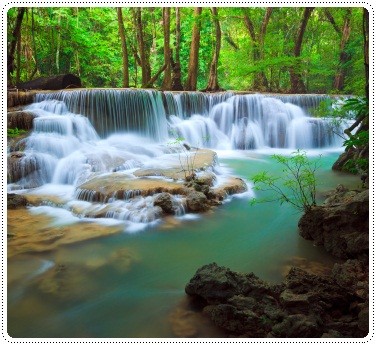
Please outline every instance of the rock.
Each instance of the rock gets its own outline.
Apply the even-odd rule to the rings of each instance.
[[[348,260],[342,264],[335,264],[332,270],[332,274],[337,283],[342,287],[350,289],[355,290],[359,288],[359,283],[364,282],[368,280],[368,268],[365,264],[358,260]],[[368,283],[367,286],[362,286],[368,291]]]
[[[7,115],[7,128],[16,128],[26,130],[31,130],[33,127],[33,121],[36,116],[34,113],[26,111],[17,111],[13,112],[8,112]]]
[[[312,315],[308,316],[302,314],[288,315],[281,323],[274,325],[272,329],[272,333],[274,337],[283,338],[304,338],[319,337],[323,334],[322,329],[322,320]]]
[[[8,182],[15,182],[19,180],[26,175],[35,171],[39,168],[36,162],[33,164],[25,164],[26,155],[22,152],[16,151],[18,152],[13,152],[8,155],[7,160],[7,172]]]
[[[8,193],[7,196],[7,208],[10,209],[24,208],[27,204],[27,199],[23,196],[18,194]]]
[[[332,167],[333,170],[348,172],[352,172],[346,167],[346,163],[350,161],[351,160],[355,160],[360,158],[364,158],[368,159],[369,157],[369,153],[368,149],[358,148],[349,148],[349,149],[342,153]]]
[[[193,212],[200,212],[207,211],[209,207],[209,203],[208,205],[207,199],[204,193],[196,191],[191,191],[193,192],[189,193],[186,200],[188,211]]]
[[[222,200],[229,195],[241,193],[247,191],[247,187],[246,183],[240,178],[230,177],[221,186],[213,188],[210,191],[215,195],[216,195],[219,200]]]
[[[137,170],[133,173],[136,177],[161,176],[177,180],[185,180],[190,174],[192,170],[196,172],[200,171],[204,171],[217,165],[217,156],[214,151],[207,149],[198,149],[189,151],[187,159],[183,153],[172,155],[166,155],[159,157],[159,166],[167,166],[168,168],[153,167],[151,168],[142,168]],[[186,163],[186,159],[191,160],[188,167]],[[164,161],[166,165],[163,165]]]
[[[216,179],[216,175],[214,173],[207,171],[202,173],[196,177],[195,182],[200,185],[214,186],[213,185]]]
[[[299,222],[299,232],[302,237],[309,240],[313,240],[315,245],[323,245],[328,252],[340,258],[348,259],[355,258],[368,260],[369,236],[368,229],[369,207],[369,192],[367,190],[351,195],[347,192],[340,191],[344,201],[340,204],[337,195],[332,196],[326,205],[314,207],[303,215]]]
[[[358,315],[359,321],[358,326],[361,331],[368,333],[369,327],[369,311],[368,304],[365,308],[360,311]]]
[[[362,314],[355,306],[364,300],[349,289],[338,284],[333,276],[317,276],[296,268],[291,269],[283,284],[271,285],[261,280],[253,274],[244,274],[231,271],[227,268],[212,263],[199,269],[194,276],[186,286],[186,292],[196,304],[200,302],[204,314],[208,315],[214,324],[227,331],[229,336],[252,337],[327,337],[331,335],[350,337],[359,337],[365,335],[368,329],[366,322],[367,310],[365,306]]]
[[[112,173],[104,175],[97,176],[80,185],[77,190],[77,197],[81,200],[105,202],[112,198],[123,199],[127,199],[139,196],[148,196],[164,192],[176,195],[176,194],[183,195],[187,194],[188,192],[183,184],[160,179],[144,178],[135,179],[122,173]]]
[[[37,92],[35,91],[20,91],[16,90],[18,91],[8,91],[7,94],[7,104],[8,108],[12,107],[16,107],[16,106],[29,104],[33,103],[34,97]]]
[[[329,193],[328,197],[324,201],[323,205],[328,206],[334,206],[345,203],[351,201],[352,198],[358,194],[359,193],[355,191],[351,191],[340,184],[336,188],[333,192]]]
[[[241,291],[241,286],[245,284],[246,278],[235,272],[231,272],[228,268],[220,267],[215,263],[206,265],[199,269],[194,276],[186,286],[185,291],[188,295],[195,296],[199,296],[209,303],[214,303],[224,301],[235,295],[239,294]]]
[[[154,205],[157,206],[161,207],[164,213],[169,214],[174,214],[175,212],[174,206],[173,205],[173,201],[171,195],[167,193],[162,193],[158,195],[157,195],[155,199],[154,200]]]

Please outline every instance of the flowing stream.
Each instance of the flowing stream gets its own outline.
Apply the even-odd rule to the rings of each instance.
[[[331,166],[337,157],[342,142],[333,135],[327,120],[310,117],[309,113],[326,96],[279,96],[185,93],[121,90],[80,90],[40,94],[28,109],[35,114],[33,133],[23,142],[23,155],[17,162],[19,169],[8,186],[9,191],[46,198],[45,204],[29,207],[27,218],[37,227],[47,222],[42,231],[50,231],[66,225],[74,232],[117,227],[122,229],[106,236],[59,246],[50,251],[24,250],[8,259],[8,333],[13,337],[207,337],[224,336],[197,313],[188,307],[184,293],[184,286],[200,266],[213,261],[242,272],[251,272],[271,282],[280,282],[292,264],[322,272],[330,268],[334,261],[323,250],[300,238],[297,233],[297,223],[300,215],[289,206],[271,203],[249,206],[250,196],[257,196],[249,183],[248,192],[227,198],[224,204],[213,211],[200,215],[186,214],[183,197],[175,196],[175,215],[160,220],[153,205],[153,196],[127,195],[121,200],[114,198],[103,205],[77,188],[93,177],[123,174],[133,180],[136,169],[168,166],[181,152],[169,142],[181,137],[190,145],[211,148],[218,153],[219,163],[210,169],[216,174],[218,184],[230,174],[246,179],[262,170],[278,173],[279,167],[269,158],[272,153],[288,154],[297,149],[305,149],[312,158],[322,155],[319,176],[319,199],[323,200],[325,192],[340,183],[350,186],[358,184],[356,178],[331,171]]]

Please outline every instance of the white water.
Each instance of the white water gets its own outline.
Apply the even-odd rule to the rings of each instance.
[[[94,194],[81,190],[79,186],[93,177],[117,172],[135,178],[132,173],[139,168],[163,168],[179,165],[179,151],[183,148],[170,143],[180,136],[192,146],[213,148],[234,155],[238,150],[301,149],[333,148],[340,145],[325,120],[308,117],[307,106],[316,106],[321,97],[278,98],[255,95],[235,95],[228,93],[209,95],[198,93],[182,93],[178,94],[149,91],[114,90],[81,90],[37,95],[36,102],[27,108],[38,116],[34,120],[33,132],[25,141],[24,156],[15,163],[17,174],[13,174],[8,189],[31,194],[54,195],[61,199],[59,203],[60,211],[53,212],[53,200],[44,208],[34,208],[34,212],[45,211],[54,213],[55,217],[72,221],[85,217],[89,218],[100,213],[106,218],[123,221],[132,229],[139,229],[135,224],[154,224],[161,216],[160,208],[154,206],[154,196],[142,197],[135,191],[125,194],[123,199],[111,198],[104,203],[95,202]],[[185,199],[180,196],[174,196],[175,216],[185,215]],[[216,173],[223,174],[216,179],[224,182],[230,172],[216,167]],[[289,102],[301,103],[302,107]]]

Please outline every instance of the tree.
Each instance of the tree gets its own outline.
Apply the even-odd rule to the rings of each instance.
[[[181,67],[180,60],[181,38],[181,27],[180,12],[180,8],[176,6],[175,11],[175,20],[176,24],[175,37],[175,61],[171,53],[170,59],[171,57],[172,74],[172,82],[171,89],[175,91],[179,91],[183,90],[183,87],[181,79]]]
[[[164,45],[164,63],[166,67],[164,71],[164,77],[162,85],[162,89],[165,90],[170,90],[172,86],[171,73],[171,54],[172,54],[170,46],[170,18],[171,8],[164,7],[162,10],[163,20]]]
[[[190,91],[195,91],[197,88],[198,66],[198,58],[200,42],[201,18],[200,18],[202,11],[202,7],[195,7],[194,10],[194,18],[195,20],[192,31],[192,35],[190,53],[189,57],[188,74],[185,86],[185,90]]]
[[[339,62],[336,74],[334,80],[333,89],[341,91],[344,89],[344,83],[346,72],[346,64],[350,61],[351,57],[346,49],[350,37],[351,29],[350,23],[351,19],[351,12],[352,14],[351,8],[346,8],[345,16],[342,31],[342,35],[340,43],[340,53]]]
[[[363,23],[362,27],[363,35],[363,53],[364,57],[365,75],[365,95],[368,100],[369,96],[369,14],[367,9],[363,7]]]
[[[253,54],[254,64],[264,60],[264,42],[267,26],[269,22],[273,9],[270,7],[266,9],[264,17],[258,34],[256,33],[254,25],[250,17],[247,9],[243,9],[244,15],[244,22],[252,42],[253,46]],[[265,91],[269,89],[268,81],[266,75],[264,71],[260,71],[255,74],[253,88],[255,90]]]
[[[118,22],[119,30],[119,34],[121,41],[122,50],[123,72],[123,87],[128,89],[129,85],[129,70],[128,63],[129,65],[128,56],[127,42],[126,39],[124,25],[123,19],[122,10],[119,6],[117,9]]]
[[[17,43],[18,40],[21,44],[21,28],[22,22],[26,8],[22,7],[21,7],[17,9],[17,16],[15,26],[12,33],[10,40],[7,57],[7,64],[8,84],[10,81],[11,75],[14,71],[15,67],[14,61],[14,57]]]
[[[144,88],[148,87],[151,76],[151,70],[149,58],[149,52],[146,46],[144,39],[144,34],[142,18],[141,13],[141,8],[138,7],[133,10],[138,45],[140,57],[140,61],[142,74],[142,87]]]
[[[308,7],[304,9],[303,14],[302,20],[299,29],[298,34],[296,38],[294,48],[293,55],[296,59],[295,66],[290,66],[290,71],[291,93],[306,93],[306,87],[302,79],[301,72],[302,64],[301,66],[300,58],[304,34],[310,16],[314,9]]]
[[[208,84],[205,91],[217,91],[221,90],[218,81],[218,62],[220,53],[221,45],[221,30],[218,17],[218,13],[217,8],[213,7],[211,10],[215,27],[215,48],[213,52],[213,55],[210,67],[209,77]]]

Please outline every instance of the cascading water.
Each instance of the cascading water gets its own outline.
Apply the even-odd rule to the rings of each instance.
[[[177,93],[142,90],[78,90],[37,94],[35,103],[29,106],[27,110],[35,114],[32,134],[23,140],[24,152],[11,153],[8,163],[9,190],[25,190],[40,186],[32,193],[47,194],[58,190],[65,208],[80,217],[105,217],[140,223],[152,222],[160,217],[160,208],[154,206],[155,196],[143,195],[137,189],[111,195],[102,203],[98,203],[98,194],[79,187],[87,181],[100,176],[124,176],[129,180],[138,178],[133,174],[139,168],[150,169],[171,167],[174,158],[176,163],[179,149],[168,144],[179,136],[192,146],[213,148],[219,150],[277,148],[306,149],[336,146],[337,142],[326,121],[308,116],[308,109],[317,106],[324,96],[283,96],[237,95],[230,93],[209,94],[190,92]],[[176,216],[184,214],[185,198],[175,194],[172,199]]]

